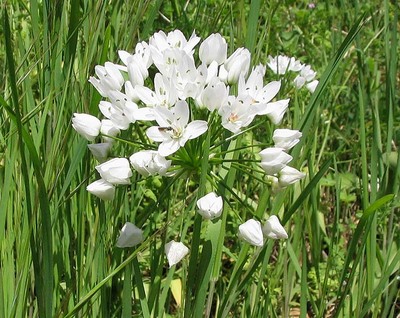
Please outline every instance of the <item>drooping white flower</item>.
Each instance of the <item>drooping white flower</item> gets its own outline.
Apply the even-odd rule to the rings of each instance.
[[[175,106],[168,109],[164,107],[156,107],[154,110],[156,120],[159,125],[148,128],[146,132],[147,136],[152,140],[157,142],[161,142],[158,149],[158,153],[162,156],[165,157],[174,153],[181,147],[183,147],[188,140],[196,138],[208,130],[208,126],[206,121],[196,120],[189,123],[189,108],[186,101],[178,101]]]
[[[197,200],[198,213],[204,217],[206,219],[213,219],[218,217],[221,215],[223,207],[223,201],[221,196],[217,196],[214,192],[211,192]]]
[[[288,166],[285,166],[278,174],[279,184],[282,188],[292,184],[302,179],[306,176],[305,174],[292,167]]]
[[[134,169],[142,175],[146,177],[153,175],[159,174],[164,176],[171,165],[172,160],[166,160],[165,157],[159,155],[158,151],[150,150],[145,150],[132,154],[129,159]]]
[[[220,68],[220,72],[219,77],[224,81],[230,84],[236,83],[238,80],[240,75],[243,74],[245,77],[249,71],[251,54],[248,49],[242,48],[238,48],[225,62]]]
[[[93,182],[87,186],[86,190],[90,193],[98,197],[103,200],[107,201],[113,199],[115,194],[115,186],[108,182],[103,179],[100,179]]]
[[[302,135],[301,131],[296,130],[286,129],[276,129],[273,134],[273,139],[275,146],[275,147],[285,149],[283,150],[287,151],[293,147],[299,142]]]
[[[178,263],[188,254],[189,250],[182,242],[176,242],[173,240],[166,244],[165,245],[165,251],[169,265],[170,268]]]
[[[88,147],[94,157],[101,163],[105,161],[108,157],[108,154],[112,144],[108,142],[103,143],[89,144],[88,143]]]
[[[315,90],[319,83],[319,81],[318,80],[314,80],[306,84],[306,88],[312,93],[314,93]]]
[[[132,223],[128,222],[126,222],[122,228],[120,232],[120,236],[119,236],[117,241],[116,246],[120,248],[132,247],[141,243],[144,239],[142,230]]]
[[[110,62],[106,62],[104,66],[97,65],[95,68],[95,72],[98,78],[94,77],[89,77],[89,81],[97,90],[103,97],[108,97],[110,92],[114,90],[121,90],[124,80],[122,75],[117,65]]]
[[[269,175],[274,175],[283,169],[293,158],[288,154],[281,148],[272,147],[264,149],[260,152],[261,160],[260,164],[264,171]]]
[[[260,115],[265,115],[270,119],[273,124],[278,125],[282,122],[283,117],[286,112],[287,111],[290,99],[285,99],[283,100],[279,100],[275,102],[273,102],[267,103],[266,107],[263,109],[258,110],[257,114]]]
[[[239,237],[240,237],[252,245],[257,246],[263,246],[264,243],[263,238],[263,234],[261,225],[259,221],[253,219],[249,219],[249,220],[239,226]]]
[[[95,167],[103,179],[112,184],[131,184],[129,179],[132,175],[132,172],[130,168],[129,161],[125,158],[114,158],[107,161]]]
[[[273,239],[287,239],[288,237],[287,233],[281,224],[279,220],[276,215],[271,215],[264,225],[262,229],[264,236]]]
[[[73,116],[72,121],[72,125],[73,127],[78,133],[89,141],[93,141],[99,134],[100,133],[101,123],[99,119],[91,115],[83,113],[74,113]]]
[[[214,61],[220,64],[224,63],[227,57],[227,44],[225,39],[218,33],[212,34],[203,41],[200,46],[199,51],[199,57],[201,61],[207,65],[211,64]]]

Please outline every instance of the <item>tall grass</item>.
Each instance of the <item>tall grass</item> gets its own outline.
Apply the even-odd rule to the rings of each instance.
[[[0,133],[0,317],[260,317],[395,317],[399,315],[400,238],[399,234],[400,132],[398,57],[398,4],[388,1],[317,3],[315,8],[308,8],[308,2],[220,1],[61,1],[33,1],[27,2],[6,2],[1,5],[2,21],[0,55],[1,64]],[[144,180],[135,175],[129,188],[118,188],[116,198],[110,203],[102,202],[84,190],[94,177],[94,161],[87,151],[87,143],[70,128],[73,112],[86,112],[97,116],[100,96],[86,80],[94,73],[94,65],[118,60],[117,49],[133,50],[136,43],[160,29],[168,31],[176,28],[189,35],[195,30],[203,38],[214,32],[223,34],[232,48],[246,45],[252,53],[256,63],[265,63],[268,55],[284,54],[296,57],[318,69],[320,83],[315,93],[292,92],[289,118],[284,124],[303,131],[302,143],[292,151],[296,167],[309,170],[306,180],[274,197],[269,196],[263,176],[247,172],[245,147],[256,147],[252,138],[275,128],[265,125],[223,144],[225,161],[218,171],[212,169],[208,154],[211,136],[204,137],[204,154],[199,163],[196,183],[185,175]],[[237,238],[237,225],[254,215],[261,218],[266,214],[278,214],[289,233],[289,239],[282,243],[268,241],[262,249],[252,248]],[[195,211],[195,200],[209,191],[210,179],[205,171],[215,174],[215,186],[226,201],[222,218],[215,222],[204,222]],[[119,249],[114,246],[120,229],[127,220],[144,228],[145,241],[133,249]],[[180,265],[169,269],[164,256],[164,244],[174,237],[186,242],[191,252]],[[117,156],[124,149],[115,149]]]

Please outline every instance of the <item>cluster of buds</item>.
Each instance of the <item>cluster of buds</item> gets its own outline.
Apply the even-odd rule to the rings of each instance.
[[[219,34],[212,34],[200,44],[198,53],[199,63],[195,61],[195,48],[201,39],[193,33],[187,40],[181,31],[175,30],[167,34],[162,31],[153,34],[148,42],[138,42],[133,53],[118,51],[122,64],[106,62],[104,66],[99,65],[95,67],[96,77],[90,77],[89,81],[104,99],[99,103],[99,109],[104,118],[102,120],[87,114],[75,113],[72,120],[72,126],[76,131],[90,142],[101,141],[87,145],[99,164],[95,167],[101,177],[87,186],[87,191],[104,200],[110,200],[114,198],[116,186],[129,184],[134,171],[144,177],[157,175],[173,176],[177,169],[174,162],[188,141],[198,138],[210,129],[211,118],[219,118],[220,127],[212,127],[216,132],[221,127],[235,134],[251,124],[256,116],[265,116],[275,125],[279,125],[288,108],[289,99],[277,99],[281,86],[281,81],[264,82],[266,66],[261,64],[251,68],[251,53],[245,48],[239,48],[229,56],[226,40]],[[274,135],[275,147],[266,149],[261,152],[261,167],[272,180],[275,190],[284,188],[305,176],[301,173],[285,165],[293,158],[286,152],[296,144],[301,136],[299,131],[284,129],[276,129]],[[126,157],[108,158],[117,136],[132,125],[139,122],[149,122],[145,135],[146,143],[153,142],[158,143],[157,149],[141,149]],[[212,192],[197,201],[198,212],[206,219],[219,218],[223,209],[223,199]],[[121,247],[136,245],[142,239],[141,232],[127,223],[124,227],[117,245]],[[275,70],[280,74],[288,69],[299,71],[306,84],[311,78],[311,70],[293,59],[284,67],[280,58],[276,60]],[[188,249],[171,242],[166,245],[166,255],[176,255],[180,257],[167,257],[171,266],[176,264],[178,258],[187,254]],[[281,229],[276,232],[276,225],[271,225],[269,230],[264,230],[264,237],[285,238]],[[210,115],[207,120],[194,118],[199,113],[204,114],[208,109]],[[243,229],[240,236],[246,239],[247,235]],[[274,70],[272,61],[267,65]],[[212,120],[213,126],[219,121]],[[301,81],[300,77],[296,82],[300,85]]]
[[[269,56],[269,61],[267,64],[270,69],[277,75],[284,75],[289,72],[298,73],[296,77],[294,78],[293,83],[298,90],[304,86],[312,93],[314,92],[319,82],[319,81],[315,79],[317,73],[312,69],[310,65],[303,64],[298,60],[293,57],[289,57],[282,55],[280,55],[275,57]]]

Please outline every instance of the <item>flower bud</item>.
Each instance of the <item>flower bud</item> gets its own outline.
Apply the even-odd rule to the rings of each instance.
[[[307,84],[306,83],[306,88],[312,93],[314,92],[319,83],[319,81],[317,80],[313,80],[313,81]]]
[[[199,57],[201,61],[208,65],[215,61],[219,64],[221,64],[225,62],[227,55],[227,44],[225,39],[218,33],[212,34],[201,43],[199,50]]]
[[[251,54],[247,49],[243,48],[239,48],[225,61],[224,66],[227,72],[227,82],[231,84],[237,82],[241,74],[247,75],[250,65],[250,60]]]
[[[95,167],[103,179],[110,183],[115,184],[129,184],[130,182],[129,178],[133,175],[130,169],[129,161],[125,158],[114,158],[101,164]]]
[[[112,144],[107,142],[106,143],[88,144],[88,147],[94,157],[101,163],[105,161],[107,159],[109,150],[110,150]]]
[[[73,113],[74,117],[72,119],[72,125],[73,127],[78,133],[89,141],[93,141],[99,134],[100,133],[101,123],[99,119],[91,115],[83,113]]]
[[[285,100],[280,100],[275,102],[271,102],[267,104],[266,109],[263,113],[264,114],[270,119],[273,124],[278,125],[280,124],[287,109],[289,104],[290,99],[283,99]]]
[[[204,217],[206,219],[213,219],[218,217],[221,215],[223,207],[223,201],[221,196],[217,196],[214,192],[211,192],[201,198],[197,201],[198,213]]]
[[[279,172],[278,176],[279,180],[279,183],[281,187],[285,187],[294,183],[305,177],[305,174],[292,167],[286,166]]]
[[[121,230],[120,235],[117,241],[116,246],[121,248],[130,247],[137,245],[143,241],[143,231],[130,222],[126,222],[122,229]]]
[[[288,236],[285,230],[280,223],[280,222],[276,215],[272,215],[266,222],[263,227],[262,229],[264,236],[273,239],[286,239],[289,237]]]
[[[283,129],[276,129],[274,132],[273,136],[273,140],[275,144],[275,147],[284,149],[286,151],[290,149],[296,145],[300,140],[302,134],[301,132],[297,130]]]
[[[171,241],[165,245],[165,251],[169,265],[169,267],[171,267],[181,261],[181,259],[187,255],[189,251],[189,249],[181,242],[176,242],[173,240]]]
[[[264,243],[262,230],[260,222],[253,219],[250,219],[244,223],[239,226],[239,237],[240,237],[252,245],[257,246],[263,246]]]
[[[107,119],[103,119],[101,122],[101,127],[100,131],[102,134],[114,137],[118,135],[120,133],[120,129],[119,129],[115,126],[111,120]],[[112,140],[114,139],[105,136],[103,136],[103,139],[108,142],[114,141]]]
[[[96,196],[105,201],[113,199],[115,194],[115,187],[111,184],[103,179],[99,179],[88,185],[86,189],[88,192]]]
[[[288,154],[281,148],[266,148],[260,152],[261,160],[261,166],[268,175],[273,175],[277,173],[283,169],[293,158]]]

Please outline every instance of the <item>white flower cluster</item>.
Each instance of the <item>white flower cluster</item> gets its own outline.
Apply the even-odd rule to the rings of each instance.
[[[261,166],[268,176],[274,192],[278,192],[284,189],[288,186],[296,182],[305,177],[305,174],[292,167],[286,165],[294,158],[287,153],[287,152],[299,142],[302,135],[301,131],[286,129],[276,129],[273,135],[273,139],[275,146],[264,149],[260,152],[261,160]]]
[[[87,145],[99,163],[96,168],[101,178],[88,185],[86,190],[104,200],[113,200],[115,193],[115,186],[129,184],[132,174],[132,169],[145,177],[156,175],[167,176],[172,175],[170,169],[175,157],[165,158],[174,154],[179,157],[179,150],[190,140],[198,138],[209,129],[209,122],[196,119],[195,114],[202,113],[206,110],[217,115],[223,127],[233,133],[237,133],[251,124],[256,116],[266,116],[275,125],[280,124],[288,108],[289,99],[277,99],[281,86],[281,81],[264,82],[266,66],[261,64],[251,68],[251,53],[245,48],[239,48],[229,56],[226,40],[219,34],[212,34],[199,45],[198,55],[199,63],[195,59],[195,48],[201,40],[194,32],[188,40],[181,31],[175,30],[167,34],[162,31],[153,34],[148,42],[138,42],[133,53],[119,51],[121,65],[110,62],[95,67],[95,77],[90,77],[89,81],[104,99],[99,104],[99,110],[105,118],[101,120],[88,114],[75,113],[72,119],[72,126],[81,135],[89,141],[94,142],[100,136],[101,142]],[[261,150],[261,166],[270,178],[275,190],[284,188],[302,178],[304,174],[286,165],[292,158],[287,151],[297,144],[302,132],[286,129],[276,129],[273,136],[275,147]],[[117,136],[133,124],[144,121],[152,122],[146,132],[147,140],[159,143],[157,150],[143,149],[134,153],[129,158],[109,158],[109,152]],[[288,70],[300,72],[295,81],[297,86],[310,85],[315,73],[310,68],[293,59],[278,57],[269,61],[268,66],[278,74],[283,74]],[[206,219],[214,219],[222,214],[223,199],[212,192],[197,201],[198,212]],[[122,247],[135,245],[142,240],[142,232],[131,223],[127,223],[122,230],[117,245]],[[187,248],[172,243],[166,246],[166,252],[171,255],[168,259],[171,267],[188,252]],[[282,229],[277,230],[274,221],[272,225],[264,232],[265,237],[284,238]],[[246,238],[245,230],[240,230],[242,238]],[[195,112],[196,108],[204,110]]]
[[[297,60],[293,57],[289,57],[282,55],[280,55],[275,57],[269,56],[269,61],[267,64],[270,69],[276,74],[281,75],[285,75],[288,71],[298,73],[293,82],[296,88],[300,89],[305,85],[308,90],[312,93],[314,92],[319,82],[319,81],[315,79],[317,72],[313,71],[310,65],[306,65]]]

